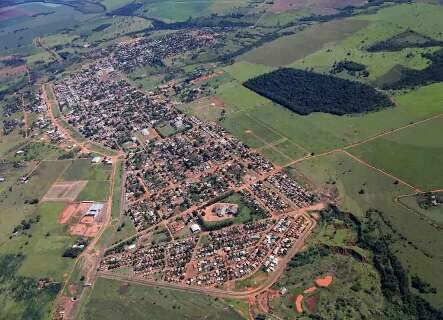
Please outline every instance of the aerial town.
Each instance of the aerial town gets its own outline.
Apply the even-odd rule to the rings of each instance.
[[[131,218],[137,231],[137,235],[109,247],[99,267],[100,272],[107,273],[120,269],[127,270],[133,277],[185,285],[228,289],[236,281],[247,277],[259,270],[271,273],[282,268],[301,246],[315,225],[315,220],[304,211],[319,200],[315,194],[307,190],[286,174],[282,168],[276,167],[257,152],[249,148],[214,122],[204,122],[195,117],[186,115],[177,109],[178,101],[172,99],[170,93],[183,88],[172,81],[149,92],[144,92],[136,88],[121,76],[118,70],[124,67],[118,58],[122,55],[136,57],[145,44],[141,41],[132,43],[129,47],[117,47],[115,54],[94,63],[56,83],[53,90],[66,121],[88,139],[125,154],[125,197],[124,214]],[[207,46],[215,41],[213,36],[198,34],[193,36],[204,37]],[[165,240],[156,241],[154,235],[163,231],[167,236]],[[244,207],[250,213],[246,219],[240,219]],[[139,61],[125,58],[124,61]],[[237,200],[230,203],[232,196]]]

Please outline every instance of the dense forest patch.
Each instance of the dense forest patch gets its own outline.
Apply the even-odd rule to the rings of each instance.
[[[443,42],[429,37],[409,29],[386,40],[378,42],[367,48],[367,52],[392,51],[399,51],[406,48],[424,48],[429,47],[442,46]]]
[[[421,86],[443,81],[443,48],[434,53],[427,53],[422,55],[431,61],[431,64],[423,70],[403,69],[401,70],[400,79],[394,83],[386,84],[383,88],[390,89],[396,89],[407,88],[417,86]]]
[[[356,76],[361,76],[365,77],[369,76],[369,72],[367,70],[367,66],[363,64],[348,60],[345,59],[345,60],[337,62],[334,63],[331,69],[330,73],[333,74],[341,73],[341,72],[345,71],[349,74]]]
[[[246,81],[244,86],[284,106],[293,111],[302,115],[306,115],[315,112],[322,112],[340,115],[359,113],[378,110],[393,105],[388,97],[369,86],[361,83],[301,70],[287,68],[283,68]]]

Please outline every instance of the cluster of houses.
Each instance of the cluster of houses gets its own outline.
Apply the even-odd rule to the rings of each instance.
[[[100,271],[110,271],[121,268],[131,268],[134,276],[149,279],[155,279],[174,283],[210,287],[223,287],[226,282],[239,280],[249,276],[261,269],[267,272],[273,272],[278,266],[280,260],[289,254],[290,249],[299,241],[303,241],[303,236],[312,225],[312,221],[305,215],[286,216],[276,219],[261,219],[249,223],[230,226],[217,231],[204,234],[205,239],[198,239],[203,235],[198,225],[194,235],[174,241],[152,244],[140,241],[134,246],[121,250],[109,250],[100,266]]]
[[[142,49],[145,42],[141,40],[121,49],[122,61],[129,62],[122,67],[115,54],[92,64],[60,81],[55,85],[55,93],[66,120],[87,138],[112,148],[126,150],[125,167],[125,213],[130,216],[139,235],[151,234],[160,223],[175,231],[170,240],[160,243],[139,240],[135,245],[108,251],[99,268],[106,271],[130,267],[136,276],[192,285],[213,286],[222,286],[225,282],[246,277],[265,265],[265,271],[272,272],[278,265],[280,257],[287,255],[295,242],[303,239],[302,234],[313,222],[309,217],[295,213],[297,209],[308,206],[315,200],[314,196],[255,151],[250,149],[216,123],[204,122],[195,117],[186,115],[179,111],[170,96],[177,86],[173,83],[164,85],[149,93],[138,90],[121,78],[115,68],[131,68],[144,60],[137,61],[137,55],[143,55]],[[233,192],[240,193],[243,202],[255,212],[262,213],[244,224],[229,224],[210,232],[201,220],[200,214],[209,206],[220,203]],[[199,38],[207,42],[215,41],[213,37],[204,33],[197,32],[184,38],[182,50]],[[237,212],[235,206],[216,206],[216,214],[230,219]],[[175,236],[185,228],[190,230],[183,235]],[[198,241],[203,235],[207,241]],[[166,127],[167,133],[161,132]]]
[[[141,38],[134,41],[122,43],[118,45],[111,59],[113,65],[119,69],[127,72],[131,72],[136,68],[147,66],[163,66],[163,60],[169,57],[174,57],[184,53],[188,53],[201,48],[208,48],[214,46],[218,43],[217,39],[223,34],[207,30],[202,29],[190,31],[185,30],[166,34],[162,36],[154,38]]]

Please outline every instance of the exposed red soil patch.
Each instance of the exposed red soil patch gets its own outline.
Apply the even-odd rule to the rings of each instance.
[[[198,84],[206,81],[212,78],[220,76],[224,74],[224,71],[222,70],[220,70],[213,73],[206,75],[202,76],[191,81],[194,84]]]
[[[331,275],[326,275],[328,276],[318,278],[315,280],[315,284],[319,287],[327,287],[331,284],[333,280],[333,276]]]
[[[295,309],[298,313],[302,313],[303,311],[302,302],[304,297],[302,297],[304,296],[300,294],[295,297]]]
[[[306,289],[305,289],[303,293],[306,294],[312,293],[316,291],[317,287],[314,286]]]

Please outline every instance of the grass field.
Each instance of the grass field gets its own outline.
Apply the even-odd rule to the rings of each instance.
[[[27,54],[35,52],[35,48],[33,45],[33,39],[36,37],[46,35],[74,25],[92,17],[94,15],[84,14],[70,7],[61,5],[43,5],[39,3],[29,3],[18,6],[26,14],[0,21],[0,27],[3,31],[0,36],[0,42],[2,45],[0,49],[0,54],[9,54],[14,53]]]
[[[321,152],[345,146],[393,129],[410,124],[412,122],[425,119],[442,112],[441,103],[443,96],[443,84],[439,83],[394,96],[397,106],[377,112],[354,116],[338,116],[321,113],[313,113],[307,116],[301,116],[269,101],[258,100],[258,95],[251,100],[247,97],[255,94],[243,87],[239,88],[234,86],[230,89],[242,98],[237,100],[230,98],[234,95],[218,95],[226,104],[242,102],[242,111],[227,113],[226,118],[222,123],[224,127],[250,146],[255,148],[263,145],[258,138],[244,132],[250,130],[268,142],[285,138],[301,148],[302,152]]]
[[[443,141],[434,138],[443,136],[443,118],[439,117],[430,121],[372,141],[356,147],[349,149],[351,153],[375,166],[396,176],[425,191],[439,189],[443,188],[443,178],[441,166],[443,162]]]
[[[143,0],[144,5],[142,9],[138,10],[145,16],[160,19],[168,22],[177,21],[185,21],[190,17],[194,17],[206,16],[215,13],[222,14],[230,12],[234,9],[240,7],[247,5],[249,1],[247,0],[226,0],[222,1],[210,0],[189,0],[185,1],[169,0],[157,0],[151,1]]]
[[[62,255],[65,250],[74,243],[74,238],[68,235],[65,230],[65,226],[58,224],[57,219],[65,206],[65,203],[52,202],[50,203],[44,203],[39,206],[36,212],[40,217],[40,221],[31,227],[31,231],[32,237],[22,236],[15,238],[5,247],[1,249],[2,253],[12,253],[20,251],[24,254],[26,258],[18,271],[18,275],[34,278],[51,278],[58,282],[64,281],[64,274],[68,271],[74,260],[70,258],[63,258]]]
[[[109,195],[110,189],[109,181],[100,181],[90,180],[87,184],[82,190],[76,199],[76,201],[106,201]]]
[[[442,35],[436,30],[442,30],[443,24],[438,17],[443,13],[442,7],[425,4],[404,4],[380,10],[377,14],[358,16],[350,20],[357,21],[365,21],[369,23],[367,27],[360,30],[351,36],[336,43],[331,43],[306,57],[297,59],[291,66],[299,68],[311,68],[319,72],[328,72],[336,61],[347,59],[366,65],[370,76],[359,80],[378,83],[382,83],[383,76],[392,69],[401,66],[416,69],[424,69],[427,65],[427,60],[420,55],[424,52],[431,52],[437,48],[418,49],[410,48],[395,52],[377,52],[373,53],[367,52],[366,48],[378,42],[410,29],[435,39],[442,39]]]
[[[19,177],[29,174],[35,167],[37,163],[31,162],[27,163],[23,168],[15,168],[11,165],[5,166],[5,171],[1,173],[7,180],[0,187],[1,192],[0,199],[1,208],[0,217],[0,243],[4,243],[11,234],[13,227],[20,223],[20,221],[34,214],[37,208],[35,204],[25,204],[25,202],[34,199],[41,199],[48,189],[61,173],[68,165],[68,161],[42,161],[32,174],[26,184],[17,182]]]
[[[425,209],[420,207],[417,202],[417,196],[415,195],[412,195],[408,196],[402,197],[398,199],[399,203],[404,205],[411,209],[412,210],[434,221],[438,224],[442,226],[443,226],[443,208],[441,205],[437,206],[433,206],[429,208]]]
[[[355,32],[365,27],[368,23],[363,20],[355,20],[348,19],[333,21],[321,24],[317,24],[307,28],[304,30],[293,35],[285,36],[265,44],[262,46],[252,50],[239,57],[238,60],[272,67],[287,65],[292,63],[306,56],[315,52],[325,46],[326,44],[338,41],[350,36]]]
[[[135,320],[140,319],[145,319],[148,314],[150,320],[171,319],[224,319],[228,320],[243,319],[243,317],[220,299],[215,299],[205,295],[194,294],[189,292],[179,291],[168,289],[161,289],[122,283],[117,281],[98,278],[93,288],[91,295],[81,310],[79,319],[83,320],[94,319],[105,319],[109,320],[126,318]]]
[[[76,160],[73,160],[70,165],[62,175],[61,180],[68,181],[86,180],[105,181],[110,179],[111,170],[111,166],[100,164],[92,164],[90,159],[80,159]]]

